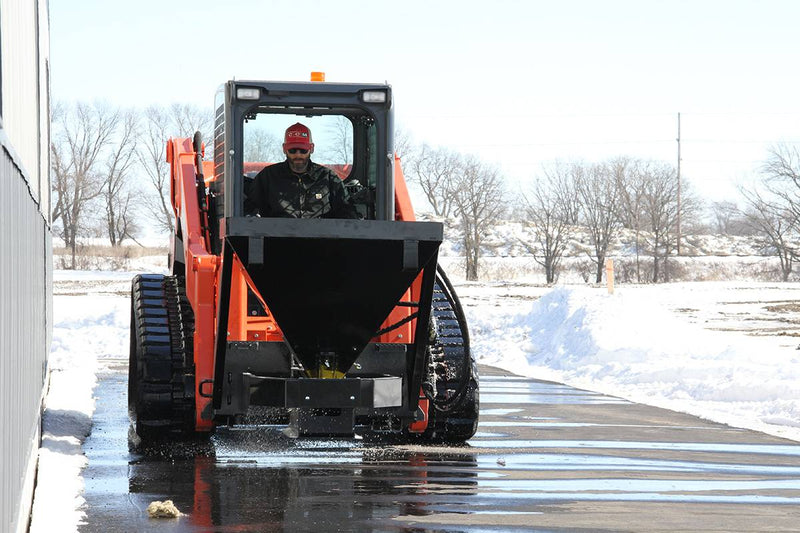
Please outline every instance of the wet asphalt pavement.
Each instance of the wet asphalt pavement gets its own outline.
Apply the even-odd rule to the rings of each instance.
[[[207,446],[172,448],[145,455],[129,451],[125,370],[104,375],[95,391],[97,402],[92,433],[83,446],[90,463],[84,472],[87,521],[80,532],[424,531],[800,531],[800,443],[712,423],[691,416],[645,406],[557,384],[511,376],[493,369],[481,368],[481,420],[478,434],[464,447],[374,445],[361,440],[289,439],[274,425],[219,430]],[[185,515],[175,519],[149,519],[145,510],[151,501],[171,499]]]

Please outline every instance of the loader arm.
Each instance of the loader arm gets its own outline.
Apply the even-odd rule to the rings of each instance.
[[[215,294],[220,267],[219,257],[211,253],[208,230],[201,221],[202,213],[199,192],[205,195],[205,186],[198,171],[196,154],[191,138],[177,138],[168,140],[166,159],[170,166],[171,199],[177,226],[173,246],[173,274],[184,279],[187,297],[194,313],[193,354],[195,370],[195,422],[197,431],[210,431],[213,427],[209,408],[211,399],[205,390],[206,384],[213,376],[213,358],[216,309]],[[212,168],[207,168],[209,176]]]

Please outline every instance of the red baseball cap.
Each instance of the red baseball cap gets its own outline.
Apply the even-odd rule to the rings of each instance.
[[[308,127],[300,123],[295,123],[295,124],[286,129],[283,148],[288,150],[294,148],[314,149],[313,148],[311,133]]]

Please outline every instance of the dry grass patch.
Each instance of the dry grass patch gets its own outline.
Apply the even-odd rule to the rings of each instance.
[[[168,247],[150,247],[135,245],[129,245],[114,247],[107,245],[88,244],[90,245],[78,245],[75,260],[75,270],[124,270],[129,268],[131,261],[147,257],[163,257],[166,263],[168,252]],[[64,247],[53,247],[53,261],[55,269],[72,269],[71,249]]]

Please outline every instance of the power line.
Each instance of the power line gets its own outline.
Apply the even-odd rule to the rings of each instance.
[[[465,148],[510,148],[570,146],[636,145],[659,144],[666,144],[674,142],[674,139],[643,140],[586,141],[543,142],[507,143],[464,143],[452,142],[448,143],[449,146]],[[730,144],[755,144],[753,145],[775,143],[779,142],[786,143],[800,143],[800,138],[731,141],[723,140],[695,140],[682,138],[683,145],[708,144],[715,144],[719,145]]]
[[[451,146],[466,147],[502,148],[513,147],[555,146],[590,145],[632,144],[644,144],[667,143],[673,142],[673,139],[660,139],[658,140],[635,140],[627,141],[623,140],[605,141],[577,141],[537,143],[485,143],[477,144],[471,143],[467,144],[454,142],[455,143],[447,143]]]
[[[467,118],[471,119],[480,118],[514,119],[527,118],[615,118],[623,117],[638,118],[655,117],[667,119],[675,114],[673,113],[570,113],[493,113],[487,112],[486,114],[478,113],[423,114],[419,113],[397,113],[403,118],[451,119],[456,118]],[[800,116],[800,111],[738,111],[734,112],[696,112],[692,113],[680,112],[685,117],[716,117],[771,116],[781,117]]]

